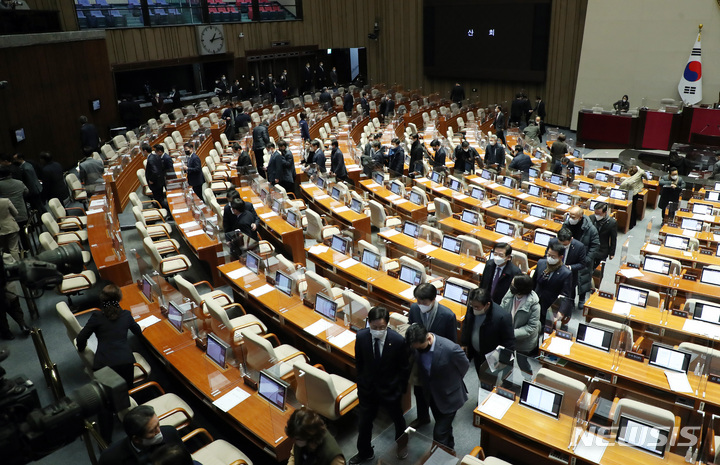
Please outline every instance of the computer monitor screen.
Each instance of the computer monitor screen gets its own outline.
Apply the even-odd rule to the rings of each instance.
[[[550,178],[550,183],[558,185],[562,185],[564,182],[564,176],[557,174],[552,174]]]
[[[337,302],[325,295],[320,293],[316,293],[315,300],[314,311],[320,315],[324,317],[329,319],[334,322],[336,320],[337,306]]]
[[[498,197],[498,204],[500,207],[512,210],[514,209],[514,201],[512,198],[505,196],[502,195]]]
[[[582,344],[597,348],[609,352],[611,345],[613,336],[613,332],[611,331],[591,326],[585,323],[579,323],[576,341]]]
[[[701,275],[700,282],[702,283],[709,284],[717,286],[720,286],[720,271],[707,268],[703,268]]]
[[[577,158],[581,158],[581,153],[578,149],[574,149],[573,152],[572,157]]]
[[[667,247],[680,250],[687,250],[689,246],[689,238],[677,235],[667,234],[665,238],[665,243],[663,244]]]
[[[422,273],[420,271],[402,264],[399,274],[399,279],[404,282],[411,285],[416,286],[421,284]]]
[[[210,332],[207,336],[206,354],[212,361],[222,369],[226,369],[226,357],[229,345],[223,341],[216,335]]]
[[[403,188],[402,187],[398,182],[392,182],[389,187],[391,192],[397,195],[402,195]]]
[[[282,201],[278,199],[277,199],[273,201],[271,209],[276,213],[280,213],[282,209]]]
[[[288,211],[287,214],[286,220],[291,226],[296,227],[297,225],[297,215],[296,213],[292,211]]]
[[[293,283],[293,279],[283,272],[278,270],[276,271],[275,282],[276,282],[275,287],[286,295],[291,296],[292,294]]]
[[[508,236],[514,236],[515,231],[515,227],[512,223],[505,221],[501,219],[497,219],[495,226],[495,232]]]
[[[436,183],[440,183],[441,174],[437,171],[432,171],[431,170],[429,179],[434,182]]]
[[[515,181],[513,178],[509,177],[506,176],[503,180],[503,186],[510,188],[514,188],[515,186]]]
[[[324,189],[325,185],[325,179],[319,176],[316,179],[316,184],[320,189]]]
[[[443,297],[458,303],[462,305],[467,305],[470,289],[451,282],[446,282],[444,288]]]
[[[649,291],[635,288],[620,283],[618,286],[616,299],[621,302],[629,303],[629,304],[641,307],[646,308]]]
[[[602,202],[592,199],[589,204],[589,210],[594,210],[597,204],[601,203]]]
[[[477,212],[470,210],[463,210],[462,214],[461,215],[461,221],[462,221],[469,224],[476,225],[478,224],[479,215]]]
[[[477,187],[473,187],[471,191],[471,197],[475,199],[480,201],[484,200],[485,196],[485,191],[482,189]]]
[[[695,308],[693,314],[693,319],[695,319],[715,324],[720,324],[720,306],[718,306],[702,303],[696,303]]]
[[[543,231],[536,230],[534,236],[533,243],[546,247],[548,246],[550,240],[556,236],[555,234],[551,234]]]
[[[153,302],[153,297],[152,293],[153,281],[151,277],[144,275],[142,285],[142,291],[143,295],[147,300],[149,302]]]
[[[403,233],[411,237],[416,238],[418,237],[419,233],[419,226],[416,224],[412,222],[408,221],[406,221],[403,226]]]
[[[670,434],[669,429],[658,427],[657,425],[622,414],[619,419],[616,440],[619,443],[623,443],[658,456],[663,457],[665,452],[665,448],[669,441]]]
[[[528,210],[529,215],[535,217],[545,219],[547,216],[547,211],[545,207],[538,205],[531,204],[530,206],[529,204],[529,212]]]
[[[252,271],[253,273],[258,274],[259,272],[259,265],[261,260],[259,256],[254,253],[255,252],[248,251],[246,257],[246,267]]]
[[[646,179],[648,180],[652,180],[654,178],[654,174],[652,172],[648,171],[646,171],[645,174]]]
[[[172,325],[178,332],[183,332],[183,318],[184,312],[180,310],[174,302],[170,301],[168,304],[168,320]]]
[[[578,185],[578,189],[582,192],[588,193],[592,193],[593,191],[593,185],[587,182],[581,181],[580,181]]]
[[[648,256],[646,255],[643,262],[643,270],[655,273],[667,275],[669,274],[671,262],[668,260],[663,259],[653,256]]]
[[[258,394],[274,406],[281,410],[285,410],[285,405],[287,393],[288,385],[272,376],[263,370],[259,373],[258,386]]]
[[[705,200],[713,201],[716,202],[720,200],[720,191],[707,191],[705,195]]]
[[[534,168],[530,168],[529,171],[529,177],[532,178],[536,178],[540,176],[540,173],[538,169]]]
[[[361,259],[362,263],[376,270],[380,268],[381,259],[380,255],[368,249],[364,249]]]
[[[340,196],[340,190],[338,187],[334,186],[333,186],[331,190],[331,198],[333,198],[335,200],[339,200]]]
[[[450,181],[448,187],[452,190],[453,190],[457,192],[461,192],[462,190],[462,186],[459,180],[455,179],[450,179]]]
[[[418,205],[422,205],[423,201],[421,195],[417,192],[411,191],[408,200],[412,203]]]
[[[459,253],[461,245],[461,241],[453,236],[447,235],[443,235],[442,242],[442,249],[455,253]]]
[[[720,182],[716,182],[713,190],[720,191]]]
[[[618,163],[612,163],[610,169],[610,171],[612,171],[616,173],[621,173],[623,168],[622,164]]]
[[[528,187],[528,193],[529,195],[537,197],[541,197],[541,190],[539,186],[533,184],[529,184]]]
[[[670,346],[654,342],[652,345],[649,358],[649,364],[652,365],[671,370],[681,372],[687,372],[691,357],[691,353],[676,349]]]
[[[266,188],[262,188],[259,193],[259,196],[262,202],[265,203],[265,202],[268,197],[268,191]]]
[[[613,199],[620,200],[627,200],[627,194],[628,194],[626,190],[616,189],[614,188],[610,190],[610,193],[609,197]]]
[[[362,213],[362,202],[359,200],[354,198],[351,200],[350,209],[358,214]]]
[[[331,248],[337,252],[343,254],[349,254],[349,239],[343,237],[336,234],[331,237]]]
[[[574,165],[574,171],[575,175],[582,175],[583,173],[583,167],[579,165]]]
[[[697,232],[701,231],[703,227],[703,221],[690,218],[682,218],[681,224],[681,228]]]
[[[547,387],[524,380],[523,381],[519,403],[557,418],[559,415],[563,397],[563,393]]]
[[[567,205],[571,205],[572,204],[572,200],[571,196],[565,193],[558,192],[556,197],[556,201],[559,203]]]
[[[490,180],[492,179],[492,175],[489,170],[483,169],[481,173],[481,176],[483,179]]]
[[[711,215],[713,210],[713,206],[708,204],[702,204],[696,203],[692,205],[692,213],[696,214]]]
[[[373,179],[375,182],[376,183],[382,186],[384,182],[384,174],[381,172],[375,172],[373,175]]]
[[[595,175],[595,180],[603,182],[607,182],[608,180],[608,175],[605,173],[597,171]]]

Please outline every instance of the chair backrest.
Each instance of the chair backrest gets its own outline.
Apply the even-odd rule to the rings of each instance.
[[[177,131],[173,131],[171,135],[174,141],[177,146],[180,146],[184,143],[182,135],[180,132],[176,130]]]
[[[45,251],[53,250],[59,247],[57,243],[50,233],[46,232],[42,232],[39,236],[39,241],[41,245]]]
[[[718,362],[714,362],[705,356],[708,356],[715,360],[720,359],[720,351],[713,348],[690,342],[681,342],[678,346],[679,349],[684,350],[698,356],[699,357],[694,357],[688,369],[690,371],[694,371],[698,365],[715,366]]]
[[[372,225],[378,228],[384,228],[387,216],[385,212],[384,207],[378,202],[374,200],[369,200],[368,203],[370,210],[371,215],[370,216]]]
[[[690,298],[692,299],[688,299],[684,302],[682,310],[688,312],[689,314],[694,316],[695,309],[697,304],[705,304],[710,305],[716,307],[720,307],[720,303],[705,300]]]
[[[478,257],[483,255],[483,250],[481,241],[480,241],[474,237],[467,235],[461,235],[457,237],[461,242],[461,254],[466,254],[472,257]]]
[[[150,257],[153,265],[154,269],[159,270],[160,264],[162,259],[158,251],[151,238],[143,238],[143,244],[146,251]]]
[[[469,281],[463,280],[459,278],[453,277],[449,277],[445,282],[455,284],[468,289],[474,289],[478,288],[478,285],[473,283]]]
[[[128,142],[124,135],[119,134],[114,137],[113,138],[113,143],[118,150],[122,148],[124,148],[128,146]]]
[[[318,241],[322,241],[322,233],[323,223],[321,217],[314,211],[310,209],[306,209],[305,214],[307,222],[306,234],[310,237]]]
[[[60,219],[62,217],[66,216],[66,211],[63,206],[61,202],[57,198],[53,198],[48,201],[48,206],[53,215],[56,219]]]
[[[189,122],[189,126],[191,130],[193,133],[199,131],[200,127],[200,126],[196,120],[192,120]]]
[[[225,133],[221,133],[220,136],[220,141],[222,145],[222,147],[229,147],[229,141]]]
[[[307,286],[306,299],[314,304],[315,298],[317,293],[322,293],[331,298],[332,300],[333,296],[331,291],[332,285],[329,280],[310,270],[306,270],[305,275]]]
[[[147,231],[147,229],[143,223],[136,221],[135,226],[138,233],[141,237],[143,239],[149,237],[150,237]]]
[[[421,272],[420,283],[424,283],[427,281],[427,277],[424,265],[417,261],[413,259],[406,256],[401,256],[398,260],[401,266],[405,265],[406,266],[414,269]]]
[[[248,330],[240,330],[243,336],[245,347],[244,347],[246,354],[245,360],[248,368],[254,370],[258,370],[268,368],[278,363],[278,358],[270,341]]]
[[[535,382],[559,391],[563,392],[563,398],[560,413],[569,416],[574,416],[577,403],[582,399],[584,400],[587,393],[587,387],[585,383],[556,372],[546,368],[541,368],[536,375]]]
[[[53,235],[59,234],[60,230],[58,225],[56,221],[51,214],[47,212],[41,215],[41,220],[43,224],[49,232]]]
[[[208,166],[203,166],[201,171],[202,171],[205,182],[209,185],[213,184],[212,183],[212,175]],[[206,157],[206,162],[207,160],[210,157]]]
[[[512,258],[513,262],[523,273],[527,273],[529,268],[528,259],[527,254],[513,249],[512,254]]]
[[[194,284],[178,274],[175,278],[176,283],[181,294],[185,297],[192,300],[197,306],[201,305],[202,299]]]
[[[619,400],[616,405],[612,420],[613,427],[616,427],[622,414],[624,414],[659,425],[672,431],[675,426],[675,416],[671,411],[634,400],[625,398]]]
[[[437,221],[440,221],[448,217],[451,217],[453,213],[451,205],[449,201],[445,199],[436,196],[433,200],[435,208],[435,216]]]
[[[627,343],[627,348],[629,351],[631,346],[632,347],[634,340],[633,332],[632,328],[628,325],[615,321],[602,318],[594,318],[590,320],[590,324],[606,330],[624,332],[630,340]],[[612,344],[615,344],[619,341],[614,340]]]
[[[146,177],[146,170],[143,168],[141,168],[137,170],[137,176],[141,186],[144,188],[148,187],[148,183]]]
[[[215,113],[210,113],[208,116],[209,119],[211,123],[215,123],[215,124],[219,123],[219,118],[217,114]]]
[[[358,251],[357,251],[360,257],[362,257],[362,255],[365,249],[367,249],[379,255],[382,255],[378,247],[362,239],[361,238],[358,242]]]
[[[137,206],[133,206],[131,209],[134,217],[136,221],[141,223],[145,226],[147,227],[147,224],[141,210]]]
[[[426,206],[428,203],[427,195],[424,190],[417,186],[413,186],[410,191],[415,193],[420,197],[422,206]]]
[[[438,229],[425,224],[420,225],[419,238],[424,239],[430,243],[439,244],[442,242],[442,232]]]
[[[61,301],[56,304],[56,311],[66,329],[67,336],[70,340],[74,344],[77,337],[82,328],[65,301]],[[94,358],[94,351],[88,345],[83,352],[79,354],[87,369],[92,369]]]
[[[143,205],[136,192],[130,192],[128,197],[132,205],[142,210],[143,209]]]
[[[214,173],[216,170],[216,166],[214,158],[210,155],[209,155],[205,158],[206,166],[209,169],[210,173]]]
[[[338,396],[338,393],[329,374],[322,370],[302,361],[298,361],[293,363],[294,378],[297,383],[296,397],[301,404],[327,418],[332,420],[340,418],[335,412],[335,403]]]
[[[372,307],[369,301],[365,298],[359,295],[353,291],[348,289],[349,290],[344,290],[342,294],[345,301],[349,307],[349,315],[355,314],[359,313],[366,316]]]
[[[171,150],[175,150],[177,149],[177,145],[176,144],[172,137],[165,137],[164,141],[163,141],[167,149]]]

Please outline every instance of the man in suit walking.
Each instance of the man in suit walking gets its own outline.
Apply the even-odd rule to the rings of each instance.
[[[255,158],[256,167],[261,176],[266,176],[263,168],[264,160],[264,152],[266,145],[270,142],[268,130],[268,122],[265,120],[253,129],[252,134],[253,143],[252,147]]]
[[[343,109],[349,119],[351,117],[353,108],[354,100],[352,93],[348,92],[349,91],[344,91],[343,100]]]
[[[364,90],[361,94],[361,98],[360,103],[363,113],[363,116],[370,116],[370,108],[369,103],[367,98],[367,94]]]
[[[493,250],[492,260],[488,261],[483,274],[480,286],[488,292],[493,302],[500,304],[503,298],[509,289],[514,276],[522,273],[520,269],[512,262],[512,246],[507,243],[497,243]]]
[[[406,427],[401,404],[402,396],[406,389],[409,373],[409,353],[408,348],[402,336],[388,327],[389,313],[385,307],[373,307],[368,314],[369,329],[362,329],[356,334],[355,351],[357,375],[357,384],[359,403],[358,410],[359,414],[358,437],[357,443],[358,453],[349,460],[350,465],[354,465],[374,459],[374,453],[371,443],[372,427],[380,406],[388,413],[394,423],[396,440],[402,436]],[[407,457],[407,444],[398,444],[397,455],[401,460]]]
[[[491,169],[495,169],[499,174],[505,167],[505,148],[500,144],[498,144],[498,135],[490,135],[489,142],[485,150],[484,165]]]
[[[273,185],[277,184],[281,181],[285,160],[283,156],[279,151],[275,150],[275,145],[273,142],[269,142],[266,146],[267,150],[271,153],[268,163],[267,170],[267,180]]]
[[[556,238],[552,238],[549,242],[547,252],[553,244],[559,243],[565,247],[565,252],[562,262],[573,273],[573,293],[572,297],[574,297],[576,287],[579,295],[589,291],[591,286],[591,278],[592,272],[589,267],[593,265],[591,261],[589,265],[586,259],[587,250],[581,242],[573,238],[571,231],[564,226],[558,233]]]
[[[560,308],[558,313],[552,316],[557,319],[563,316],[569,316],[572,312],[573,302],[571,297],[572,293],[572,273],[570,269],[563,265],[563,260],[565,253],[565,247],[561,244],[556,242],[549,247],[545,258],[538,260],[535,272],[533,276],[535,293],[539,296],[540,304],[540,319],[541,325],[545,325],[547,311],[560,295],[565,297],[563,306]]]
[[[166,182],[165,171],[163,166],[163,162],[161,158],[163,147],[159,144],[154,146],[155,152],[148,144],[142,145],[142,150],[147,158],[146,173],[146,178],[154,199],[160,204],[162,208],[168,209],[165,193],[165,186]]]
[[[598,232],[599,240],[600,244],[597,252],[594,258],[594,269],[601,263],[600,262],[608,259],[612,260],[616,254],[617,236],[617,221],[613,218],[609,216],[608,208],[608,204],[604,202],[597,202],[594,208],[594,215],[589,219]]]
[[[278,150],[282,155],[284,160],[282,174],[280,180],[280,185],[285,188],[286,192],[293,193],[295,190],[295,179],[296,171],[294,157],[288,146],[287,142],[281,139],[278,143]]]
[[[417,323],[423,325],[428,331],[445,338],[452,342],[457,342],[457,319],[454,313],[447,307],[436,302],[437,289],[431,283],[422,283],[414,289],[414,296],[417,302],[410,306],[409,324]],[[416,401],[417,419],[410,425],[416,428],[419,426],[430,422],[429,406],[425,399],[422,384],[414,384],[414,394]]]
[[[202,172],[202,164],[200,159],[195,150],[195,146],[193,141],[189,141],[184,144],[184,149],[185,153],[188,157],[187,164],[187,175],[188,183],[193,189],[198,198],[203,200],[202,191],[204,180]]]
[[[464,405],[468,398],[467,391],[463,379],[469,367],[469,361],[463,349],[457,344],[441,336],[428,332],[424,326],[416,323],[408,327],[405,338],[410,348],[414,350],[415,360],[422,383],[426,399],[431,408],[435,422],[432,439],[454,450],[454,441],[452,423],[458,410]]]
[[[507,145],[505,138],[504,132],[505,124],[505,116],[502,110],[500,105],[497,105],[495,109],[496,114],[495,119],[493,125],[495,129],[496,134],[495,135],[501,140],[504,145]]]
[[[352,183],[352,181],[348,178],[348,174],[345,163],[344,156],[339,147],[339,142],[335,139],[331,139],[331,147],[332,147],[330,156],[331,166],[330,170],[333,175],[339,180]]]

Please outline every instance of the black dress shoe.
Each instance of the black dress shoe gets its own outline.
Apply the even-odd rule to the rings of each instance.
[[[9,332],[1,332],[0,335],[0,339],[7,340],[11,340],[15,339],[15,337],[12,333],[8,331]]]

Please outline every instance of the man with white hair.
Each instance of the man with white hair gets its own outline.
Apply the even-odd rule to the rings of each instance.
[[[498,143],[498,135],[491,135],[487,147],[486,145],[484,162],[486,166],[497,170],[498,172],[505,167],[505,151],[503,145]]]

